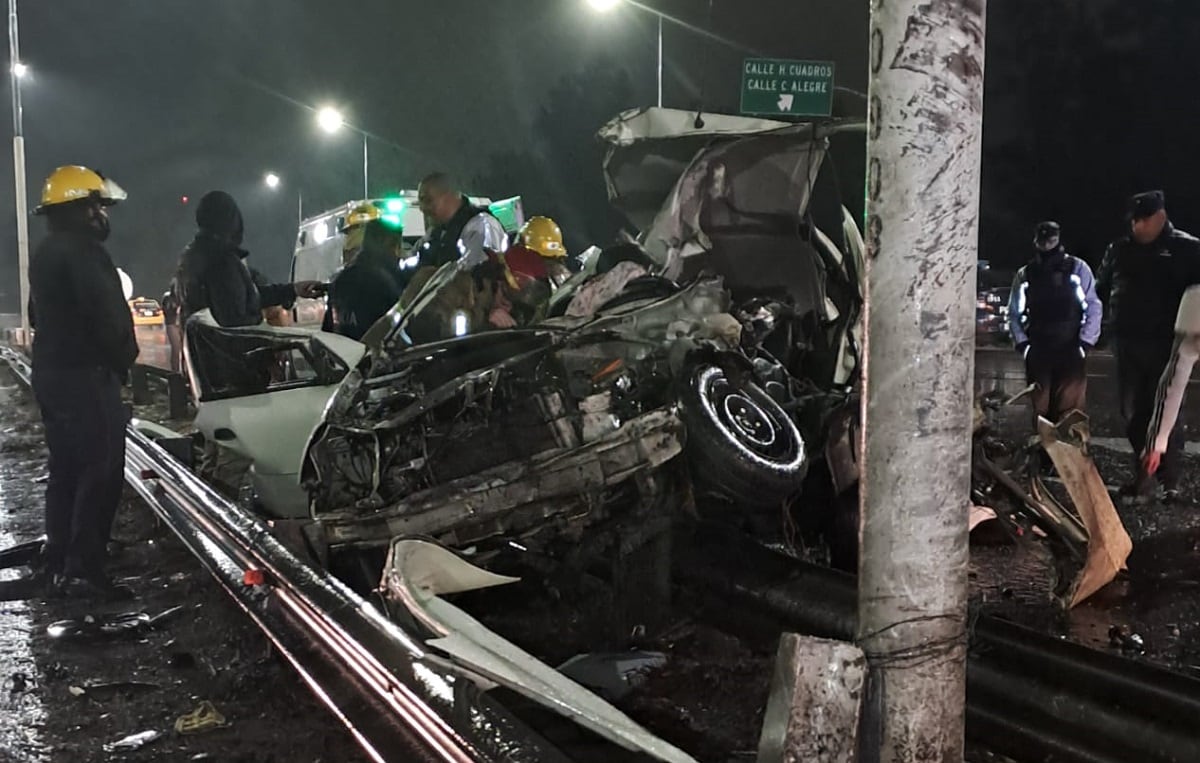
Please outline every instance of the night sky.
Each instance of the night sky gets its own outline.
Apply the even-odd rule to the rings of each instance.
[[[195,203],[205,191],[223,187],[242,202],[253,263],[274,278],[285,278],[293,245],[299,192],[308,215],[361,195],[361,143],[353,133],[320,134],[306,106],[336,104],[353,124],[371,132],[372,195],[414,186],[422,174],[449,169],[478,193],[499,197],[520,193],[535,203],[528,213],[550,211],[563,217],[573,244],[612,234],[594,199],[602,192],[597,148],[586,136],[620,109],[652,104],[654,93],[654,17],[631,7],[599,18],[580,0],[360,0],[350,5],[309,0],[108,0],[20,1],[22,56],[35,73],[23,88],[31,206],[47,172],[58,164],[81,163],[100,168],[126,187],[131,199],[113,212],[112,254],[133,276],[139,293],[159,294],[190,236]],[[1194,182],[1195,67],[1188,64],[1200,38],[1194,0],[993,0],[989,13],[982,256],[1010,266],[1026,258],[1032,223],[1044,217],[1060,218],[1068,245],[1094,259],[1120,227],[1121,199],[1140,187],[1165,187],[1173,217],[1185,228],[1200,229],[1200,191]],[[717,43],[672,24],[666,25],[666,106],[731,112],[737,107],[741,60],[747,53],[835,61],[839,86],[866,90],[867,0],[713,0],[710,21],[708,0],[665,0],[654,5],[696,27],[708,27],[728,42]],[[0,309],[15,310],[15,232],[10,151],[5,154],[0,200]],[[836,104],[841,114],[862,114],[860,99],[842,94]],[[261,183],[267,169],[282,175],[282,187],[273,193]],[[34,218],[30,235],[36,244],[43,226]]]

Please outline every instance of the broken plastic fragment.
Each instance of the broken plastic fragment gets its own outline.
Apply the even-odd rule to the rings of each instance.
[[[1112,625],[1109,630],[1109,636],[1110,644],[1123,650],[1132,652],[1141,653],[1145,652],[1145,643],[1143,637],[1138,634],[1130,632],[1126,627],[1119,625]]]
[[[611,700],[620,700],[644,681],[649,672],[666,664],[667,658],[663,653],[646,651],[631,651],[629,652],[577,655],[560,666],[558,670],[569,678]]]
[[[115,742],[104,745],[105,752],[127,751],[138,750],[158,740],[163,735],[161,731],[154,730],[150,730],[127,736]]]
[[[100,619],[92,615],[87,615],[80,619],[63,620],[53,623],[47,627],[47,633],[53,639],[84,639],[110,637],[125,634],[131,634],[155,627],[161,620],[181,610],[183,606],[175,606],[153,617],[143,612],[124,613]]]
[[[205,700],[191,713],[182,716],[177,719],[174,726],[177,733],[185,735],[202,733],[228,725],[226,719],[209,700]]]

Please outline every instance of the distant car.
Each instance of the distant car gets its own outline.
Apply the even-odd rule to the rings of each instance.
[[[1008,302],[1012,287],[994,287],[996,288],[980,289],[977,293],[976,331],[977,338],[1004,340],[1009,337],[1008,322]]]
[[[163,326],[163,311],[159,302],[153,299],[141,297],[136,297],[128,302],[135,326]]]
[[[1013,275],[1010,271],[994,270],[988,261],[981,259],[977,272],[976,338],[980,341],[1003,342],[1009,340],[1008,317],[1008,306]]]

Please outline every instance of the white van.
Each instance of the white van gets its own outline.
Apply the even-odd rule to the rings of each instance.
[[[417,191],[411,189],[386,198],[350,201],[338,207],[302,221],[299,226],[291,271],[291,280],[329,282],[342,263],[343,235],[341,231],[345,217],[355,208],[365,203],[372,204],[380,209],[385,220],[402,229],[406,246],[410,248],[426,235],[426,221],[419,208]],[[501,222],[509,233],[514,232],[525,222],[521,198],[519,196],[494,202],[487,197],[469,197],[472,204],[487,207]],[[306,326],[320,325],[324,315],[324,300],[299,299],[295,305],[294,316],[297,325]],[[415,261],[407,260],[401,266],[415,266]]]

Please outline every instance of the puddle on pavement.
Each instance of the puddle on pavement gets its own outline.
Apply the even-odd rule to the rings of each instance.
[[[982,546],[973,544],[971,554],[972,594],[984,611],[1098,650],[1144,659],[1200,679],[1200,509],[1187,505],[1166,506],[1159,504],[1133,506],[1118,504],[1117,509],[1134,542],[1128,572],[1072,611],[1066,612],[1052,598],[1056,570],[1046,544]],[[1096,448],[1094,453],[1099,469],[1109,482],[1121,483],[1130,478],[1127,456],[1115,450]],[[1200,462],[1189,455],[1183,492],[1191,496],[1200,495]],[[1144,653],[1111,636],[1114,628],[1139,636],[1145,644]]]
[[[33,763],[45,760],[47,752],[42,744],[40,731],[45,721],[38,670],[31,647],[33,614],[28,601],[1,601],[0,606],[0,749],[12,763]],[[0,549],[30,540],[40,534],[39,510],[42,486],[34,481],[45,469],[39,446],[30,453],[29,412],[13,398],[23,394],[6,379],[0,379],[0,520]],[[0,582],[13,581],[23,570],[0,570]]]

